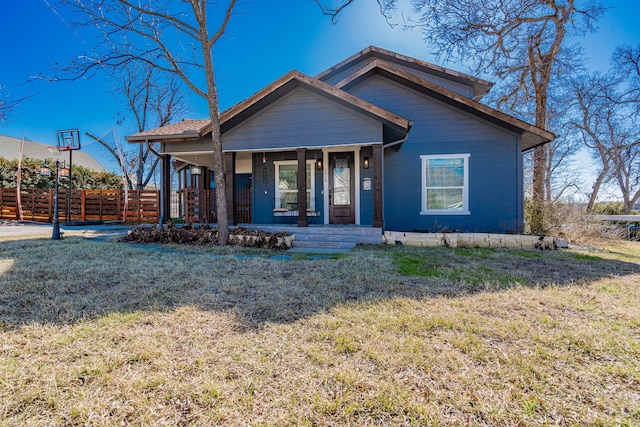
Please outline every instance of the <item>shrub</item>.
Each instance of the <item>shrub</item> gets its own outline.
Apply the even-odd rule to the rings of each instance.
[[[620,201],[621,202],[615,202],[612,201],[608,202],[599,202],[594,204],[593,211],[592,213],[598,215],[624,215],[625,213],[624,203]],[[637,214],[637,211],[632,211],[632,214]]]
[[[525,232],[529,234],[540,235],[548,235],[557,234],[560,230],[561,226],[561,222],[553,203],[544,201],[532,200],[526,199],[525,202],[524,218],[525,222]]]
[[[72,170],[73,178],[73,187],[76,189],[122,189],[122,179],[116,174],[109,172],[96,172],[79,165],[74,165]],[[41,160],[26,158],[22,160],[22,173],[21,188],[25,189],[46,188],[53,188],[55,185],[55,167],[52,167],[51,176],[45,178],[38,173],[43,161]],[[17,177],[18,161],[0,158],[0,188],[17,188]],[[67,186],[66,180],[61,180],[60,184],[63,189]],[[55,164],[51,159],[47,159],[47,162],[50,166]]]

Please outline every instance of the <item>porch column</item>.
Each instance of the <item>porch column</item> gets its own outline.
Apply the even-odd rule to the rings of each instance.
[[[171,213],[170,206],[171,180],[171,155],[165,155],[161,157],[161,169],[160,192],[160,206],[159,225],[163,225],[169,221]]]
[[[373,166],[373,227],[383,227],[383,204],[382,181],[382,161],[383,151],[382,143],[372,146],[373,150],[372,160]]]
[[[307,218],[307,210],[306,195],[307,191],[306,186],[306,149],[302,148],[297,148],[297,163],[298,167],[297,174],[298,208],[298,227],[308,227]]]
[[[227,216],[229,225],[235,225],[235,207],[236,203],[235,196],[235,162],[236,152],[224,152],[224,162],[225,182],[226,188],[223,190],[226,192]]]

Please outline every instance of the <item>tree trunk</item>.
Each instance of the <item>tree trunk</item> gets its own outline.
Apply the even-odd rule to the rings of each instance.
[[[631,200],[627,199],[624,203],[624,214],[627,215],[631,215],[632,213],[633,207],[633,203]]]
[[[218,245],[226,245],[229,235],[229,225],[227,212],[226,195],[226,185],[222,147],[220,123],[218,98],[211,50],[206,41],[206,33],[203,42],[203,51],[204,61],[208,90],[207,97],[209,113],[211,121],[211,135],[213,151],[213,161],[214,179],[216,187],[216,204],[217,218],[218,240]]]
[[[136,190],[143,190],[143,182],[144,176],[143,178],[144,171],[143,150],[144,148],[142,143],[140,143],[138,149],[139,147],[139,152],[137,169],[136,184]]]
[[[593,190],[590,196],[586,209],[586,213],[592,213],[599,190],[605,178],[609,174],[610,167],[605,163],[603,170],[599,173],[593,186]]]
[[[547,231],[545,214],[546,210],[544,207],[546,198],[545,185],[547,181],[547,173],[548,153],[549,149],[548,144],[535,147],[533,157],[532,198],[530,205],[531,210],[529,227],[532,234],[546,234]],[[536,87],[536,126],[542,128],[546,128],[546,88]]]

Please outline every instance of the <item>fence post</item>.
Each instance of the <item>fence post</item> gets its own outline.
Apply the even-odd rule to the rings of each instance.
[[[55,194],[53,193],[55,192],[54,189],[49,189],[49,197],[48,216],[48,222],[52,222],[53,217],[52,210],[53,207]]]
[[[86,191],[81,191],[80,193],[81,215],[81,219],[82,221],[86,221]]]

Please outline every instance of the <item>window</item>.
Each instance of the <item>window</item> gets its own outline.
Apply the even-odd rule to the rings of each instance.
[[[283,208],[289,210],[296,210],[298,201],[297,184],[297,161],[274,161],[275,169],[275,190],[276,204],[275,208]],[[313,172],[314,161],[306,161],[306,181],[307,205],[308,209],[315,209],[315,200],[312,196],[312,191],[315,187],[315,176]]]
[[[421,215],[470,215],[468,203],[468,166],[469,154],[457,154],[453,155],[421,155],[422,173],[422,196]]]

